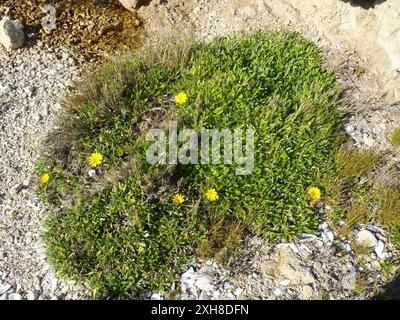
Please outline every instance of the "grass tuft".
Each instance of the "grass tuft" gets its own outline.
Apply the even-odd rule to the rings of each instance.
[[[338,151],[336,155],[336,162],[339,175],[344,179],[356,179],[364,176],[375,169],[379,159],[378,155],[372,151],[368,151],[353,149],[349,149],[344,146],[342,146]]]
[[[396,128],[390,135],[390,141],[392,145],[396,148],[400,147],[400,128]]]

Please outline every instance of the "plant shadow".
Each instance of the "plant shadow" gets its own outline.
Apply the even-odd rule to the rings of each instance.
[[[379,5],[385,2],[387,0],[348,0],[345,2],[351,2],[349,3],[353,6],[362,7],[362,8],[367,10],[373,8],[371,9],[375,8],[375,6]]]
[[[383,288],[383,291],[378,294],[373,298],[376,300],[400,300],[400,273],[398,273],[390,283]]]

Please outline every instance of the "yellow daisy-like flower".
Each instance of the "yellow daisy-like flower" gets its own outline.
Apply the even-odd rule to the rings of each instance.
[[[310,187],[307,192],[308,197],[313,201],[317,201],[317,200],[321,199],[321,190],[319,188],[315,187]]]
[[[43,174],[42,174],[40,178],[41,183],[44,184],[48,183],[50,179],[50,175],[47,173]]]
[[[175,205],[179,205],[183,203],[185,200],[184,196],[181,194],[177,194],[173,196],[172,200]]]
[[[179,93],[175,96],[175,101],[176,103],[181,105],[186,103],[188,99],[188,95],[184,92],[183,91]]]
[[[101,153],[95,152],[94,154],[93,152],[89,158],[89,162],[90,166],[95,167],[96,167],[102,163],[103,161],[103,155]]]
[[[207,200],[213,202],[211,201],[215,201],[218,200],[219,196],[217,192],[213,187],[212,189],[208,189],[205,194],[205,196]]]

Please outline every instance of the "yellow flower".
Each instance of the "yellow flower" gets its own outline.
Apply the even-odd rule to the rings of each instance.
[[[48,173],[44,173],[46,174],[41,175],[40,179],[41,183],[45,184],[48,183],[49,179],[50,181],[50,175]]]
[[[214,201],[218,200],[219,196],[217,192],[213,187],[212,189],[208,189],[205,194],[206,199],[209,201]]]
[[[89,158],[89,162],[90,166],[95,167],[96,167],[102,163],[103,161],[103,155],[97,152],[94,153],[93,152]]]
[[[173,196],[172,200],[175,205],[179,205],[183,203],[185,200],[184,196],[181,194],[175,194],[177,195]]]
[[[181,92],[177,95],[176,94],[175,101],[178,104],[184,104],[186,103],[188,99],[188,95],[184,92],[183,91]]]
[[[315,187],[310,187],[307,192],[308,197],[313,201],[317,201],[317,200],[321,199],[321,190],[319,188]]]

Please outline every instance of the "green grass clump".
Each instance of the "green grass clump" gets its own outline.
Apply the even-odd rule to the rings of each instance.
[[[392,132],[390,136],[390,141],[395,148],[400,147],[400,128],[398,128]]]
[[[388,187],[381,188],[376,191],[376,200],[377,198],[379,212],[378,219],[381,223],[392,226],[400,226],[400,188],[393,186],[386,186]]]
[[[121,298],[150,289],[161,290],[168,289],[182,266],[197,250],[208,256],[220,254],[223,259],[229,258],[229,246],[239,245],[245,232],[259,233],[268,238],[289,238],[300,232],[314,232],[319,220],[306,191],[311,185],[325,191],[324,181],[336,172],[335,155],[341,140],[342,118],[336,106],[337,90],[334,74],[325,69],[319,50],[299,35],[288,33],[255,33],[250,35],[216,39],[208,44],[200,43],[148,54],[105,67],[89,79],[77,95],[70,100],[59,129],[50,136],[47,153],[38,166],[38,174],[49,173],[51,178],[48,183],[42,183],[39,190],[44,199],[61,208],[61,213],[49,219],[45,236],[49,257],[59,272],[70,278],[88,280],[97,291]],[[151,165],[146,162],[146,134],[149,128],[166,128],[168,120],[177,120],[179,129],[192,128],[199,132],[201,128],[255,129],[254,168],[252,175],[236,176],[237,164]],[[103,154],[103,162],[97,167],[95,176],[89,174],[88,158],[94,151]],[[203,193],[213,187],[219,194],[218,201],[208,202]],[[181,91],[187,92],[188,101],[181,105],[175,103],[174,96]],[[175,206],[170,199],[178,193],[184,195],[185,203]]]
[[[336,155],[336,160],[338,172],[340,176],[344,179],[356,179],[365,176],[376,168],[379,158],[377,154],[372,151],[366,150],[349,149],[344,146],[342,146]]]

